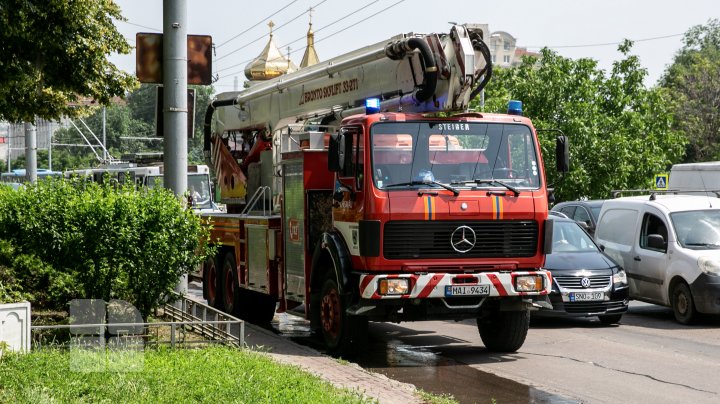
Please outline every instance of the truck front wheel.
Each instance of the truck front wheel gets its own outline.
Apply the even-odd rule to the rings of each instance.
[[[321,291],[320,306],[320,316],[321,332],[326,346],[330,354],[347,358],[351,357],[360,352],[367,336],[368,321],[366,317],[349,315],[345,312],[348,306],[347,298],[342,295],[335,279],[329,278],[324,281]]]
[[[504,311],[496,310],[491,313],[477,319],[478,330],[482,340],[486,348],[491,351],[500,352],[515,352],[522,346],[526,338],[529,327],[530,314],[528,310],[516,311]]]
[[[672,307],[676,321],[682,324],[691,324],[694,322],[696,315],[696,311],[693,299],[692,294],[687,284],[680,282],[672,289],[671,300]]]

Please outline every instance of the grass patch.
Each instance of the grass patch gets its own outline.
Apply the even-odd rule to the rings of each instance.
[[[71,350],[45,349],[23,355],[6,353],[0,362],[0,402],[123,402],[127,403],[148,402],[293,402],[306,403],[369,402],[358,393],[336,388],[330,384],[293,366],[281,365],[260,354],[249,351],[216,346],[203,349],[186,350],[180,349],[147,349],[138,353],[138,357],[126,356],[119,358],[102,352],[85,352],[79,355]],[[122,360],[129,360],[133,363],[123,364]]]
[[[433,393],[427,392],[421,389],[418,389],[418,393],[423,403],[438,404],[455,404],[459,403],[452,394],[444,394],[438,395]]]

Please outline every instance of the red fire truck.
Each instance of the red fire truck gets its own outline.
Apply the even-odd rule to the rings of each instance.
[[[227,213],[204,213],[218,247],[218,254],[203,266],[204,297],[213,305],[253,322],[270,322],[274,313],[294,309],[303,310],[331,353],[345,355],[355,352],[367,334],[368,321],[460,320],[475,317],[483,344],[492,351],[515,351],[523,344],[529,327],[529,309],[543,305],[551,286],[550,274],[542,268],[552,229],[548,217],[548,191],[536,131],[529,119],[522,116],[520,103],[512,102],[508,115],[466,112],[471,99],[479,94],[491,76],[490,52],[483,41],[482,25],[454,25],[448,34],[400,35],[319,64],[257,84],[239,92],[220,93],[208,108],[205,123],[205,153],[215,171]],[[567,162],[567,143],[564,137],[558,138],[558,159]]]

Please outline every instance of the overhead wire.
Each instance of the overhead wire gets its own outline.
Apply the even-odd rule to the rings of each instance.
[[[266,35],[263,35],[253,40],[238,48],[237,48],[222,56],[215,58],[214,63],[216,63],[221,60],[249,46],[266,37]],[[305,15],[306,11],[304,11],[286,22],[280,25],[273,28],[273,31],[277,31],[281,29],[301,17]],[[315,5],[311,6],[311,8],[315,8],[322,4],[328,0],[323,0]]]
[[[381,0],[374,0],[357,9],[334,21],[318,29],[314,30],[315,35],[316,34],[324,29],[329,27],[351,16],[355,13]],[[234,68],[238,66],[246,64],[254,59],[250,59],[221,69],[216,70],[215,73],[220,73],[220,72]],[[306,38],[306,35],[299,38],[283,45],[279,48],[284,48]],[[293,51],[287,55],[293,53],[297,51]]]
[[[555,45],[533,46],[524,46],[524,48],[543,48],[545,47],[554,49],[559,48],[575,48],[594,47],[605,46],[618,45],[624,43],[621,41],[617,42],[612,42],[593,44],[571,45]],[[664,39],[681,36],[685,35],[681,33],[679,34],[674,34],[654,37],[638,39],[629,39],[633,42],[643,42],[661,39]]]
[[[260,20],[255,24],[229,39],[218,45],[216,45],[216,48],[219,48],[242,35],[261,24],[265,21],[271,18],[277,14],[281,12],[299,0],[294,0],[289,3],[273,13],[267,17]]]

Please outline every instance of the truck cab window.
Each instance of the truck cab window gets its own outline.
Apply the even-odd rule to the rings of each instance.
[[[640,238],[640,247],[646,249],[665,252],[667,251],[668,232],[665,224],[661,218],[651,213],[646,213],[643,218],[643,223]],[[658,235],[662,236],[665,243],[665,248],[661,249],[651,247],[648,241],[649,235]]]

